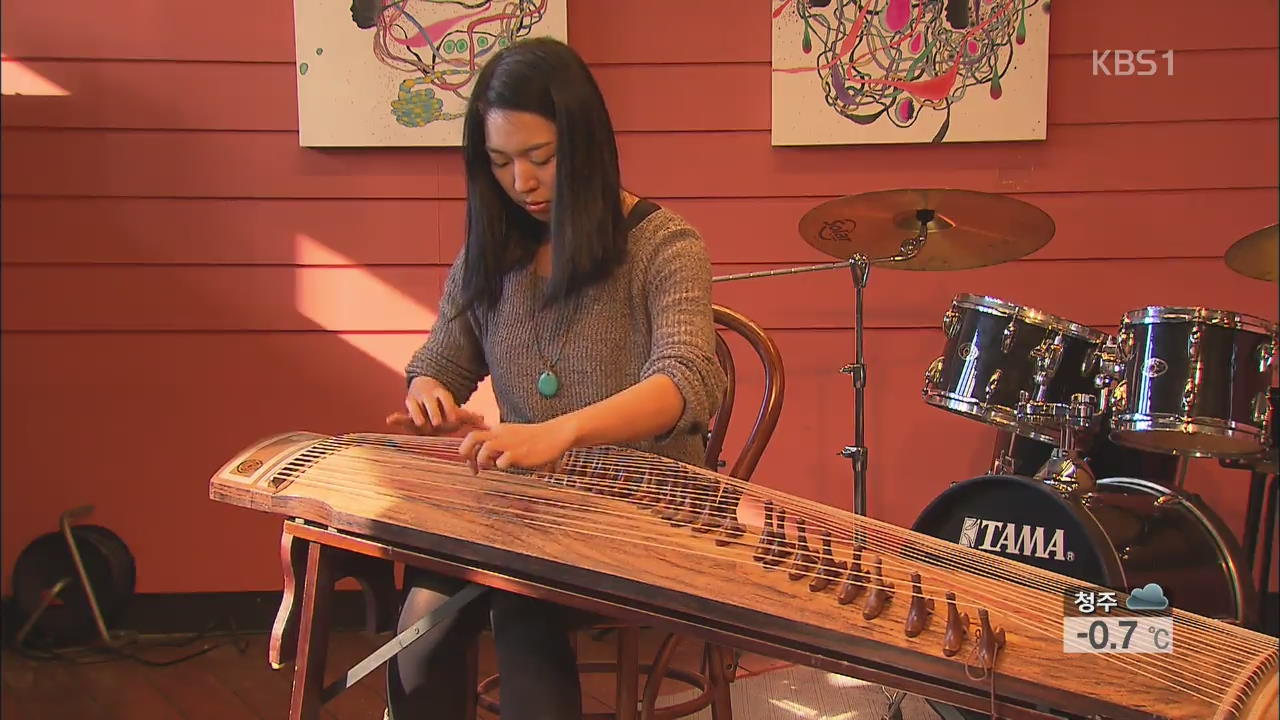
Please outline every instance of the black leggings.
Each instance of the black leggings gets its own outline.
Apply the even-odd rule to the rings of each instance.
[[[451,720],[464,718],[469,695],[477,690],[468,686],[468,669],[464,660],[468,646],[489,620],[493,631],[500,678],[499,700],[502,720],[580,720],[582,715],[580,686],[575,654],[569,641],[572,616],[561,608],[519,595],[493,590],[452,618],[441,623],[390,660],[387,667],[387,699],[391,720]],[[463,581],[406,568],[405,579],[406,595],[396,632],[407,629],[465,585]]]

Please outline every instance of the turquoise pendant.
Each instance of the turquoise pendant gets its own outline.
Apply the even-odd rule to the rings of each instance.
[[[540,394],[546,398],[550,398],[556,395],[560,388],[560,382],[557,376],[551,371],[547,370],[542,373],[537,382],[537,388]]]

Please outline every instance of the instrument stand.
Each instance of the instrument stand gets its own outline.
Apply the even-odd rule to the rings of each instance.
[[[874,264],[901,262],[915,258],[926,243],[930,223],[935,220],[936,214],[933,210],[923,209],[915,211],[915,220],[920,224],[917,234],[901,241],[898,254],[887,257],[871,258],[859,253],[846,261],[785,269],[742,273],[713,277],[713,282],[720,282],[753,278],[771,277],[847,267],[851,270],[855,288],[855,345],[854,362],[843,367],[841,372],[852,376],[855,399],[854,445],[844,447],[838,454],[851,460],[854,474],[853,507],[855,514],[866,516],[866,472],[868,464],[868,449],[865,443],[865,391],[867,376],[863,355],[863,292],[868,281],[870,267]]]
[[[854,362],[843,367],[840,372],[851,375],[855,398],[854,417],[854,445],[843,448],[840,454],[851,461],[854,475],[854,493],[853,506],[855,515],[866,515],[866,474],[868,459],[868,449],[865,443],[865,391],[867,375],[863,347],[863,293],[868,280],[871,263],[864,255],[854,255],[849,265],[855,288],[855,335]]]
[[[429,632],[434,626],[455,616],[490,589],[485,586],[472,583],[467,585],[421,619],[383,645],[323,689],[319,702],[326,703],[356,684],[363,678]]]
[[[1254,579],[1259,596],[1265,599],[1269,594],[1272,575],[1272,560],[1275,546],[1277,525],[1280,525],[1280,518],[1277,514],[1277,496],[1280,491],[1280,475],[1254,470],[1251,474],[1242,545],[1245,563]],[[1267,617],[1260,611],[1255,629],[1266,632],[1274,632],[1275,628],[1267,627]],[[1267,608],[1265,602],[1260,609],[1265,612]]]
[[[1269,448],[1256,457],[1219,459],[1219,465],[1226,468],[1250,471],[1250,481],[1241,542],[1244,564],[1248,568],[1260,598],[1264,599],[1254,624],[1258,630],[1273,633],[1277,631],[1272,619],[1265,614],[1269,609],[1265,601],[1269,594],[1277,528],[1280,524],[1277,514],[1278,495],[1280,491],[1280,440],[1276,432],[1275,424],[1280,406],[1280,388],[1272,387],[1267,394],[1271,413],[1267,428],[1270,432]]]

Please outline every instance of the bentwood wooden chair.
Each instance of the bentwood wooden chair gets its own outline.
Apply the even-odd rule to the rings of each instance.
[[[676,633],[666,633],[650,662],[641,663],[640,654],[640,626],[601,619],[588,628],[597,634],[616,633],[616,660],[611,662],[579,662],[579,671],[584,674],[612,673],[616,680],[613,712],[584,715],[587,720],[671,720],[688,716],[710,707],[713,720],[731,720],[730,684],[736,672],[737,664],[735,650],[705,642],[700,670],[694,671],[671,667],[677,648],[689,638]],[[734,310],[716,304],[713,311],[716,325],[746,341],[760,363],[763,371],[763,390],[754,423],[727,474],[742,481],[749,481],[775,429],[782,408],[785,380],[781,355],[775,343],[759,325]],[[734,356],[722,333],[717,333],[717,355],[728,381],[724,399],[710,426],[705,457],[706,467],[719,471],[728,464],[722,460],[724,443],[733,413],[739,382]],[[672,706],[656,707],[663,680],[674,680],[697,691],[696,697]],[[477,692],[477,706],[497,718],[501,704],[490,696],[501,680],[495,674],[480,682]],[[640,692],[641,676],[645,677],[643,696]]]

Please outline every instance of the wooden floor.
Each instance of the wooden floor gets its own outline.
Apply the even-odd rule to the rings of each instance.
[[[191,660],[166,667],[152,667],[132,660],[91,655],[92,664],[37,660],[6,650],[3,657],[2,717],[6,720],[279,720],[287,717],[293,665],[274,672],[266,662],[266,635],[247,635],[235,639],[219,638],[177,647],[158,647],[152,642],[132,647],[133,653],[157,662],[186,655],[212,644],[216,648]],[[384,671],[380,668],[324,707],[326,720],[382,720]],[[330,679],[358,662],[390,637],[347,632],[332,636],[328,665]],[[608,676],[584,677],[584,704],[587,711],[602,711],[612,707],[613,678]],[[611,639],[596,641],[584,634],[579,639],[579,660],[609,659],[613,651]],[[786,664],[747,654],[741,659],[740,677],[757,674]],[[691,643],[682,647],[675,664],[680,667],[695,667],[702,645]],[[492,645],[482,642],[480,667],[482,675],[493,671]],[[650,635],[642,638],[642,650],[651,651],[660,639]],[[681,692],[684,686],[663,687],[663,695]]]

